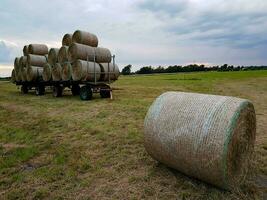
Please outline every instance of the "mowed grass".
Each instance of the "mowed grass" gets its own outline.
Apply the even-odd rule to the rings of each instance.
[[[259,199],[266,198],[267,166],[267,140],[266,136],[267,126],[267,71],[249,71],[247,72],[224,72],[188,73],[157,75],[151,75],[121,76],[118,81],[112,84],[114,100],[102,99],[97,94],[92,101],[83,102],[77,97],[72,96],[67,90],[63,98],[55,98],[49,93],[44,96],[35,96],[33,92],[26,95],[21,94],[14,84],[0,81],[0,199]],[[148,155],[143,146],[143,123],[147,110],[155,98],[165,91],[182,91],[234,96],[250,99],[254,103],[257,116],[257,136],[251,171],[251,178],[247,180],[245,185],[235,192],[224,191],[186,176],[155,161]]]

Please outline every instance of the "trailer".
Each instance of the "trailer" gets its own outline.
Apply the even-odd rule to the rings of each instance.
[[[71,89],[72,95],[76,96],[79,95],[81,100],[91,100],[93,96],[94,93],[99,93],[102,99],[103,98],[108,98],[112,99],[113,98],[112,93],[112,89],[110,85],[115,80],[111,80],[111,75],[115,73],[115,69],[111,70],[110,69],[110,63],[108,63],[108,72],[100,72],[100,74],[104,74],[103,73],[108,75],[108,80],[106,81],[98,81],[96,77],[97,73],[96,74],[95,61],[95,55],[94,58],[94,72],[90,73],[94,76],[94,81],[76,81],[72,80],[66,81],[61,80],[59,81],[45,81],[41,80],[32,82],[24,81],[16,82],[16,86],[21,86],[21,91],[23,94],[27,94],[29,90],[35,90],[36,95],[40,96],[45,94],[46,87],[50,87],[52,90],[52,95],[55,97],[61,97],[63,94],[64,89],[67,88]],[[115,67],[115,55],[112,56],[113,67]],[[89,66],[89,60],[87,55],[87,63]]]

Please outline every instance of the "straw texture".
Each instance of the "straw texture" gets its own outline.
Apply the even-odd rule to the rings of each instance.
[[[118,66],[115,63],[115,65],[112,63],[100,63],[102,75],[101,73],[101,79],[99,80],[104,81],[108,81],[109,79],[109,73],[110,75],[110,80],[117,80],[119,76],[120,73],[119,70]]]
[[[71,34],[68,33],[64,35],[62,39],[62,46],[70,46],[72,42],[72,34]]]
[[[96,76],[96,80],[97,82],[100,78],[101,69],[99,64],[91,62],[89,62],[81,60],[76,60],[72,65],[72,79],[75,81],[81,81],[79,80],[86,81],[94,81],[94,65],[95,67]]]
[[[54,65],[58,62],[58,56],[59,48],[51,48],[49,51],[48,55],[48,59],[47,60],[49,64],[53,66]]]
[[[26,67],[27,65],[27,56],[21,56],[19,60],[19,64],[20,68],[22,67]]]
[[[98,39],[96,35],[85,31],[84,31],[79,30],[75,31],[72,37],[72,42],[74,42],[90,46],[95,47],[99,46],[98,45]]]
[[[48,47],[46,45],[42,44],[30,44],[28,48],[28,52],[29,54],[42,55],[48,54]]]
[[[43,67],[43,65],[47,63],[47,59],[46,56],[37,55],[29,54],[27,57],[27,66],[34,66]]]
[[[62,68],[60,64],[58,63],[56,63],[52,68],[52,80],[55,81],[60,81],[61,79]]]
[[[44,81],[50,81],[52,78],[52,68],[50,64],[48,63],[46,63],[43,67],[43,72],[42,77]]]
[[[255,112],[252,103],[246,100],[232,97],[209,95],[178,92],[167,92],[158,97],[151,106],[145,118],[144,129],[145,148],[152,157],[159,161],[188,175],[225,189],[230,189],[242,183],[245,179],[249,161],[253,148],[255,139],[256,125]]]
[[[70,62],[66,62],[62,64],[62,79],[63,81],[67,81],[71,80],[72,74],[72,66]]]
[[[62,64],[65,62],[68,62],[69,61],[68,56],[68,48],[70,47],[66,46],[62,46],[59,50],[58,55],[58,62]]]
[[[18,72],[20,67],[19,63],[20,57],[15,57],[14,62],[14,67],[17,72]]]
[[[27,66],[26,71],[27,69],[27,81],[31,82],[32,81],[38,81],[42,80],[43,67],[42,69],[42,67],[34,66]]]
[[[20,73],[21,81],[25,82],[26,80],[27,82],[27,72],[26,67],[21,67],[19,73]]]
[[[98,47],[96,48],[81,44],[75,43],[73,43],[69,48],[68,52],[70,61],[73,62],[78,59],[83,60],[87,60],[88,57],[88,61],[94,61],[94,54],[95,56],[95,61],[99,63],[106,63],[111,62],[111,53],[108,49],[100,47]]]

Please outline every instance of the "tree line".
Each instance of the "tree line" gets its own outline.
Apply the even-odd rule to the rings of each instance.
[[[239,66],[235,67],[232,65],[225,64],[221,66],[217,66],[207,67],[203,65],[192,64],[184,66],[176,65],[165,67],[160,66],[156,67],[149,66],[145,66],[134,72],[132,72],[132,65],[129,64],[123,68],[121,73],[124,75],[137,74],[144,74],[163,73],[171,73],[188,72],[192,72],[211,71],[217,71],[222,72],[229,71],[233,71],[260,70],[267,70],[267,66]]]

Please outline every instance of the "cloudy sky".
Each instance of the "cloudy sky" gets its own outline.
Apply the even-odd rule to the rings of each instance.
[[[145,65],[163,65],[197,63],[220,64],[226,63],[238,65],[262,65],[267,64],[267,0],[166,0],[92,0],[56,0],[52,1],[42,0],[0,0],[0,76],[8,75],[13,64],[14,57],[22,55],[22,46],[31,43],[44,43],[51,47],[60,47],[62,36],[66,33],[71,33],[78,29],[85,30],[97,34],[101,46],[110,48],[116,56],[116,60],[121,68],[127,64],[132,64],[135,70]]]

